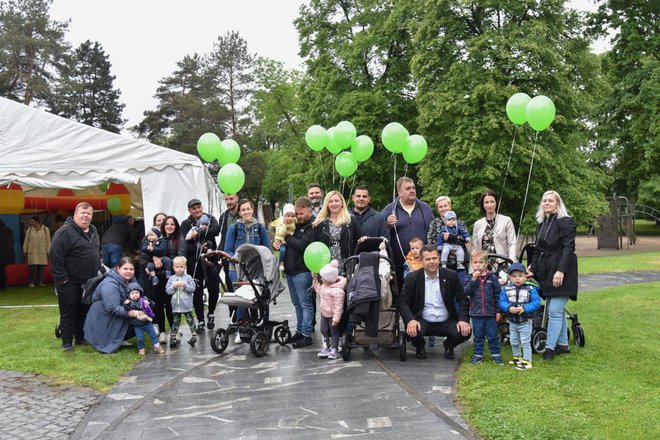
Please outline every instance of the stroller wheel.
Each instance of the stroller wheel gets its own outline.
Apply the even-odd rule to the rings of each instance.
[[[211,340],[211,346],[214,351],[218,353],[224,352],[228,345],[229,339],[226,330],[221,328],[215,331]]]
[[[274,335],[275,341],[282,346],[286,345],[290,339],[291,337],[291,332],[289,328],[288,327],[278,326],[275,330]]]
[[[55,327],[54,334],[55,332],[55,336],[57,339],[61,338],[60,323],[58,322]]]
[[[500,341],[501,344],[505,344],[505,343],[509,342],[510,338],[509,329],[509,325],[507,322],[503,322],[498,325],[498,334]]]
[[[266,355],[268,351],[269,343],[268,336],[264,332],[260,331],[254,334],[251,339],[250,344],[250,348],[253,354],[257,357],[262,357]]]
[[[572,325],[572,328],[574,337],[574,341],[576,345],[580,347],[584,347],[586,342],[585,339],[585,335],[582,327],[580,323],[576,323]]]
[[[405,332],[400,331],[398,337],[398,343],[399,355],[400,361],[405,362],[407,357],[406,346],[406,337]]]
[[[533,351],[538,354],[542,354],[545,352],[547,337],[547,333],[545,329],[538,329],[540,330],[533,331],[531,343]]]
[[[343,361],[349,361],[352,347],[351,344],[351,338],[349,334],[345,334],[342,339],[342,349],[341,353]]]

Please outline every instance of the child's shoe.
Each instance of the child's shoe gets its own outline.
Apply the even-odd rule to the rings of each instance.
[[[521,360],[518,365],[516,365],[515,369],[518,370],[522,371],[531,369],[532,367],[532,362],[523,360]]]
[[[337,359],[337,349],[335,348],[331,348],[328,354],[327,358],[332,360],[333,359]]]
[[[434,336],[429,336],[429,346],[431,347],[435,347],[437,345],[436,341],[436,337]]]
[[[165,273],[165,277],[168,279],[172,276],[171,271],[166,271]]]
[[[497,354],[491,356],[493,361],[495,362],[495,364],[499,366],[504,364],[502,359],[501,355]]]
[[[139,355],[141,356],[145,356],[146,353],[144,347],[143,349],[139,349],[138,352]]]
[[[167,334],[163,332],[161,332],[159,336],[159,342],[160,344],[164,344],[167,343]]]
[[[243,342],[241,338],[240,332],[238,331],[237,330],[236,335],[234,342],[236,344],[241,344]]]
[[[522,359],[521,357],[514,356],[512,360],[508,362],[508,365],[512,365],[515,366],[519,365]]]
[[[151,278],[152,286],[157,286],[159,284],[159,280],[157,276],[154,276]]]
[[[193,334],[190,340],[187,341],[189,345],[190,345],[194,347],[197,341],[197,335],[195,334]]]
[[[197,333],[205,333],[205,324],[203,320],[199,322],[197,326]]]
[[[476,355],[472,357],[470,361],[470,365],[475,365],[481,363],[483,360],[483,356],[478,356]]]
[[[328,357],[330,353],[330,349],[326,348],[328,347],[323,347],[323,349],[317,354],[318,358],[328,358]]]
[[[215,326],[214,319],[214,315],[212,314],[208,314],[207,317],[207,327],[209,330],[213,330]]]
[[[159,354],[164,354],[165,352],[165,351],[159,344],[158,346],[154,346],[153,349],[154,353]]]
[[[170,335],[170,347],[176,347],[178,344],[177,336],[179,336],[175,333],[174,333]]]

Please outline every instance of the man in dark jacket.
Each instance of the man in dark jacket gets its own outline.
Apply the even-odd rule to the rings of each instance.
[[[129,215],[124,218],[119,218],[106,230],[101,239],[101,248],[104,264],[110,268],[114,268],[117,263],[124,254],[124,248],[130,247],[131,243],[131,238],[134,236],[135,230],[132,225],[134,221],[133,217]]]
[[[93,215],[93,206],[86,202],[81,202],[76,206],[73,217],[69,217],[63,226],[58,229],[52,240],[50,255],[50,267],[55,282],[60,312],[60,330],[64,352],[73,350],[73,338],[78,345],[84,343],[83,326],[87,308],[81,304],[82,292],[82,285],[90,278],[97,276],[100,264],[99,245],[99,237],[95,226],[91,224]]]
[[[435,245],[426,245],[421,248],[423,269],[412,272],[405,280],[399,303],[399,311],[406,327],[406,332],[416,349],[416,356],[420,359],[426,359],[424,336],[446,336],[444,343],[444,358],[449,359],[454,359],[454,347],[469,339],[471,334],[471,328],[469,322],[469,298],[463,293],[463,288],[455,272],[450,270],[439,267],[439,256]],[[459,311],[455,308],[458,301]]]
[[[297,220],[296,228],[293,234],[286,237],[286,251],[284,265],[289,290],[296,312],[297,321],[296,334],[292,337],[293,347],[298,348],[312,345],[311,333],[313,328],[312,324],[314,316],[313,298],[311,289],[312,281],[311,273],[304,263],[304,251],[313,240],[312,205],[309,199],[302,197],[297,199],[294,207]],[[279,250],[282,243],[276,240],[273,245],[274,249]]]
[[[181,223],[178,254],[187,258],[187,274],[194,278],[196,283],[196,289],[193,295],[193,305],[198,323],[197,328],[197,333],[204,333],[205,327],[203,293],[205,285],[208,292],[208,319],[209,329],[213,329],[215,325],[214,320],[214,312],[219,296],[219,272],[217,266],[201,256],[209,250],[216,249],[215,237],[219,236],[220,228],[218,221],[211,215],[203,212],[202,202],[195,198],[188,201],[188,209],[190,216]]]
[[[371,200],[368,186],[362,185],[356,188],[352,196],[353,207],[350,211],[357,220],[363,235],[369,237],[385,237],[389,242],[390,234],[386,219],[382,214],[369,206]]]
[[[226,206],[226,210],[220,215],[219,221],[220,229],[218,249],[224,249],[228,228],[237,222],[240,217],[238,210],[238,202],[239,198],[238,194],[224,194],[224,198]],[[225,275],[226,290],[232,292],[233,288],[229,275],[229,264],[227,260],[223,259],[220,264]]]

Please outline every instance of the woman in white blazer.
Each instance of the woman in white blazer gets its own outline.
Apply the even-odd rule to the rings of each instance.
[[[484,216],[475,223],[473,228],[472,243],[473,249],[481,249],[485,250],[489,253],[495,253],[506,256],[517,262],[517,243],[515,229],[511,218],[497,213],[498,201],[496,193],[492,190],[488,189],[480,196],[480,207],[481,211]]]

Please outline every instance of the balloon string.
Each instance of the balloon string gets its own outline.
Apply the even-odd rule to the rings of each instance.
[[[357,172],[357,168],[353,176],[352,182],[350,188],[349,199],[353,198],[352,197],[352,194],[354,189]],[[358,167],[359,169],[359,164]]]
[[[392,153],[393,159],[394,157],[393,176],[393,201],[396,200],[396,170],[397,160],[396,153]]]
[[[332,173],[333,181],[332,187],[334,190],[335,186],[335,165],[334,167],[336,155],[334,154],[332,154],[332,165],[333,175]]]
[[[320,167],[322,171],[322,176],[324,187],[327,187],[327,181],[325,172],[325,168],[323,165],[322,160],[321,153],[319,150],[318,155]]]
[[[407,177],[408,168],[408,164],[407,162],[404,166],[404,177]]]
[[[341,193],[343,197],[345,187],[345,183],[346,179],[344,176],[341,181]]]
[[[535,151],[537,144],[537,140],[539,132],[537,131],[535,136],[532,157],[530,167],[528,175],[527,185],[522,208],[517,236],[520,237],[520,233],[522,225],[523,218],[524,216],[526,203],[531,180],[531,176],[534,162]]]
[[[504,176],[503,181],[502,189],[499,194],[499,201],[497,208],[497,214],[499,214],[499,211],[502,204],[501,201],[503,200],[505,187],[511,160],[512,154],[514,148],[516,135],[517,133],[518,125],[515,125],[515,128],[513,136],[512,143]]]

